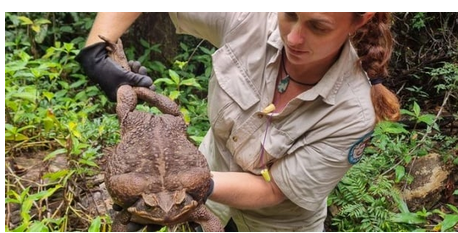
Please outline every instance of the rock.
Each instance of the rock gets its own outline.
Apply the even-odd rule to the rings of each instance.
[[[424,208],[429,209],[435,205],[441,198],[442,192],[445,188],[445,184],[449,177],[451,169],[443,163],[439,154],[432,153],[422,157],[419,157],[411,162],[413,163],[410,173],[414,178],[413,182],[402,191],[402,195],[408,206],[411,211],[418,211]],[[409,168],[410,165],[406,167]]]

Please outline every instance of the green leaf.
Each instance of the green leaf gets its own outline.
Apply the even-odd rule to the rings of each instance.
[[[81,159],[80,158],[79,163],[85,164],[92,167],[98,167],[98,165],[93,161],[91,160]]]
[[[398,165],[397,167],[396,165],[395,172],[396,176],[395,177],[395,181],[396,183],[400,182],[400,181],[405,175],[405,167],[403,166]]]
[[[101,220],[100,216],[97,216],[91,223],[91,225],[89,227],[88,232],[100,232],[101,224]]]
[[[72,33],[74,32],[73,28],[70,26],[63,26],[59,28],[59,32]]]
[[[20,214],[23,219],[23,221],[28,222],[30,221],[30,217],[31,218],[29,213],[31,208],[33,204],[33,200],[29,198],[26,198],[23,202],[21,206],[21,209]]]
[[[204,47],[200,47],[200,50],[204,52],[204,53],[208,55],[212,55],[214,53],[208,49]]]
[[[67,124],[69,130],[72,134],[73,135],[79,139],[83,138],[82,137],[82,136],[80,132],[77,128],[78,124],[75,122],[69,122],[68,125]]]
[[[48,33],[47,34],[48,30],[48,25],[44,25],[40,27],[40,26],[36,25],[39,27],[37,27],[38,31],[36,31],[37,33],[35,36],[35,41],[40,44],[43,42],[46,37]]]
[[[31,199],[31,200],[35,201],[47,198],[51,196],[56,190],[62,187],[62,186],[58,184],[54,187],[50,189],[46,190],[30,195],[27,199]]]
[[[182,71],[183,69],[183,67],[187,65],[187,62],[177,61],[175,61],[174,64],[178,66]]]
[[[39,33],[41,29],[40,25],[32,25],[31,27],[33,31],[36,31],[34,32]]]
[[[17,127],[14,126],[10,124],[6,123],[5,125],[5,129],[9,131],[14,133],[17,132]]]
[[[43,76],[42,70],[37,68],[31,68],[30,70],[34,77],[37,78],[41,78],[39,77]]]
[[[27,62],[25,61],[16,61],[6,64],[5,70],[5,73],[11,73],[16,72],[20,70],[27,69],[26,64],[27,66]]]
[[[196,142],[196,143],[200,145],[204,138],[205,137],[199,136],[190,136],[190,138]],[[329,202],[329,199],[328,200]]]
[[[433,122],[435,118],[435,116],[431,114],[424,114],[426,115],[422,115],[418,117],[417,122],[423,122],[427,124],[427,125],[431,125]]]
[[[169,75],[174,82],[174,83],[178,85],[180,82],[180,78],[178,74],[173,70],[169,69]]]
[[[21,203],[20,200],[10,198],[6,198],[5,200],[5,204],[8,203],[15,203],[20,204]]]
[[[177,99],[180,95],[180,91],[171,91],[169,95],[169,98],[173,100]]]
[[[20,141],[24,141],[29,139],[29,137],[23,134],[19,133],[14,133],[16,134],[10,134],[6,135],[5,133],[5,140],[8,141],[16,141],[16,142]]]
[[[31,225],[27,231],[30,232],[49,232],[49,228],[42,222],[38,221],[34,221]]]
[[[454,206],[450,204],[447,204],[447,205],[451,210],[457,214],[458,214],[458,207]],[[457,191],[456,189],[455,192]]]
[[[25,199],[25,198],[27,195],[29,191],[30,187],[28,187],[21,192],[19,200],[21,200],[22,203]]]
[[[22,99],[27,100],[33,103],[35,103],[35,102],[37,98],[37,94],[36,96],[37,91],[34,89],[32,89],[24,92],[16,93],[12,94],[13,97]]]
[[[74,49],[74,44],[72,43],[64,43],[64,49],[68,52],[69,52]]]
[[[65,154],[67,153],[67,149],[63,148],[59,148],[61,149],[58,149],[50,153],[45,157],[43,161],[46,161],[50,159],[54,158],[59,154]]]
[[[83,79],[72,83],[69,87],[69,88],[74,89],[75,89],[85,84],[87,84],[88,81]]]
[[[69,84],[67,82],[63,81],[59,81],[58,83],[64,88],[62,89],[69,89]]]
[[[156,85],[160,83],[166,83],[168,85],[172,85],[176,84],[170,79],[166,78],[159,78],[155,80],[154,83]]]
[[[404,157],[404,161],[406,164],[410,163],[412,159],[412,155],[410,154],[406,154]]]
[[[416,214],[412,213],[408,212],[410,213],[398,213],[394,215],[391,219],[391,221],[396,222],[402,223],[417,224],[421,224],[426,222],[426,219],[418,216]]]
[[[50,100],[54,97],[54,93],[46,91],[42,91],[44,92],[42,93],[45,98],[49,101],[52,101]]]
[[[87,95],[85,91],[82,91],[78,92],[74,98],[76,100],[82,100],[87,99]]]
[[[140,43],[143,47],[147,48],[152,45],[151,44],[151,43],[147,41],[144,39],[140,38]]]
[[[50,20],[42,18],[35,20],[35,24],[39,25],[46,24],[50,24],[51,22]]]
[[[458,224],[458,215],[453,215],[447,214],[444,219],[441,226],[441,231],[443,232],[453,227],[457,224]]]
[[[16,232],[25,232],[25,231],[30,223],[30,222],[23,221],[23,223],[11,231]]]
[[[191,86],[199,88],[201,88],[200,84],[197,82],[195,78],[190,78],[188,79],[182,80],[181,85]]]
[[[403,115],[415,116],[416,115],[412,112],[405,109],[400,109],[400,113]]]
[[[420,109],[421,111],[419,104],[418,106],[417,102],[414,102],[413,111],[417,117],[420,115]]]
[[[20,24],[25,25],[29,25],[33,24],[33,21],[28,18],[24,16],[19,16],[18,18],[22,23]]]
[[[181,112],[186,123],[187,124],[189,124],[191,119],[190,118],[190,114],[188,110],[186,108],[182,107],[181,109],[180,107],[180,112]]]
[[[54,128],[54,121],[51,117],[47,117],[43,119],[43,123],[45,132],[49,132],[50,130]]]
[[[55,172],[49,173],[44,174],[43,177],[45,179],[50,179],[52,181],[56,181],[66,176],[69,172],[69,170],[67,169],[63,169]]]

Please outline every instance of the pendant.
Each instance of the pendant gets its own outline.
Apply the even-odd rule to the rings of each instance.
[[[285,92],[289,84],[289,82],[290,78],[288,74],[287,76],[278,83],[277,88],[278,92],[282,94],[283,93]]]

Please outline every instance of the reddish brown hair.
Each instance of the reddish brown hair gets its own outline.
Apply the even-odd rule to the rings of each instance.
[[[391,17],[390,13],[378,12],[363,26],[357,30],[351,39],[358,53],[362,67],[367,73],[369,79],[384,78],[388,77],[388,67],[393,49],[393,40],[390,29],[391,23]],[[376,123],[384,120],[397,121],[400,117],[400,105],[398,99],[394,93],[393,93],[380,83],[372,86],[371,89],[371,97],[376,115]],[[358,21],[363,13],[355,13],[355,19]]]

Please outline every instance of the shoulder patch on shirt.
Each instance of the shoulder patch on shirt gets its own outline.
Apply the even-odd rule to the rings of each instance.
[[[361,138],[354,144],[352,146],[349,151],[348,158],[349,163],[354,164],[355,164],[360,161],[361,157],[362,159],[363,153],[365,148],[369,142],[372,136],[373,131],[371,131],[371,132],[365,135]]]

